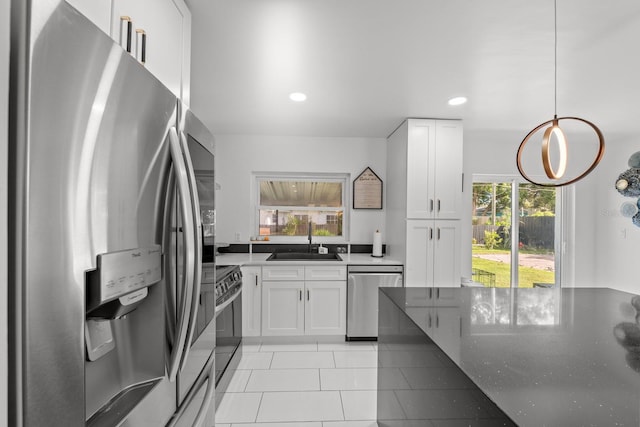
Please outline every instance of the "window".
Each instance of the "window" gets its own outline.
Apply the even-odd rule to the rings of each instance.
[[[284,237],[307,236],[310,226],[313,236],[320,236],[345,240],[346,236],[345,204],[348,174],[334,175],[273,175],[261,174],[256,176],[257,200],[257,235],[264,237],[279,236]]]
[[[487,287],[556,287],[560,282],[560,243],[563,239],[561,209],[562,203],[562,189],[536,186],[516,177],[497,177],[475,176],[473,184],[472,205],[472,276],[473,280]]]

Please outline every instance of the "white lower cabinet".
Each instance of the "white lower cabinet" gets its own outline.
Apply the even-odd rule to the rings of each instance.
[[[282,266],[262,268],[262,336],[309,335],[344,335],[346,331],[346,267],[342,266],[333,267],[329,266],[308,266],[298,269],[296,274],[295,268],[289,268]],[[341,278],[343,280],[302,280],[306,277],[318,277]]]
[[[305,312],[305,335],[344,335],[346,332],[346,281],[307,281],[305,284],[306,291]]]
[[[405,283],[407,287],[460,287],[460,220],[406,220],[406,245],[407,249],[405,269]]]
[[[262,301],[261,268],[254,266],[241,267],[243,277],[242,306],[242,333],[244,337],[257,336],[261,336],[261,315]]]
[[[262,336],[304,335],[304,305],[303,301],[304,281],[263,281],[262,310]]]

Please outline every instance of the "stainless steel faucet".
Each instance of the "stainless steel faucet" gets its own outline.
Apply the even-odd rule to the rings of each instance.
[[[313,222],[309,221],[308,226],[308,251],[310,254],[312,247],[312,223]]]

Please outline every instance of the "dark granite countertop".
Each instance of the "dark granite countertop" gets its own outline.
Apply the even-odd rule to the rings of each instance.
[[[478,387],[519,426],[640,426],[640,296],[604,288],[541,289],[443,288],[432,290],[421,288],[381,288],[383,292],[415,322]]]

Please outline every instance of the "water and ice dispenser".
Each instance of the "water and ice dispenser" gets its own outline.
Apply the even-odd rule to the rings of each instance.
[[[161,246],[157,245],[151,247],[126,250],[101,254],[97,256],[97,268],[86,273],[86,312],[85,335],[87,351],[87,358],[91,361],[96,360],[116,347],[111,328],[111,320],[118,319],[130,313],[143,303],[149,292],[149,287],[159,282],[162,277],[162,255]]]

